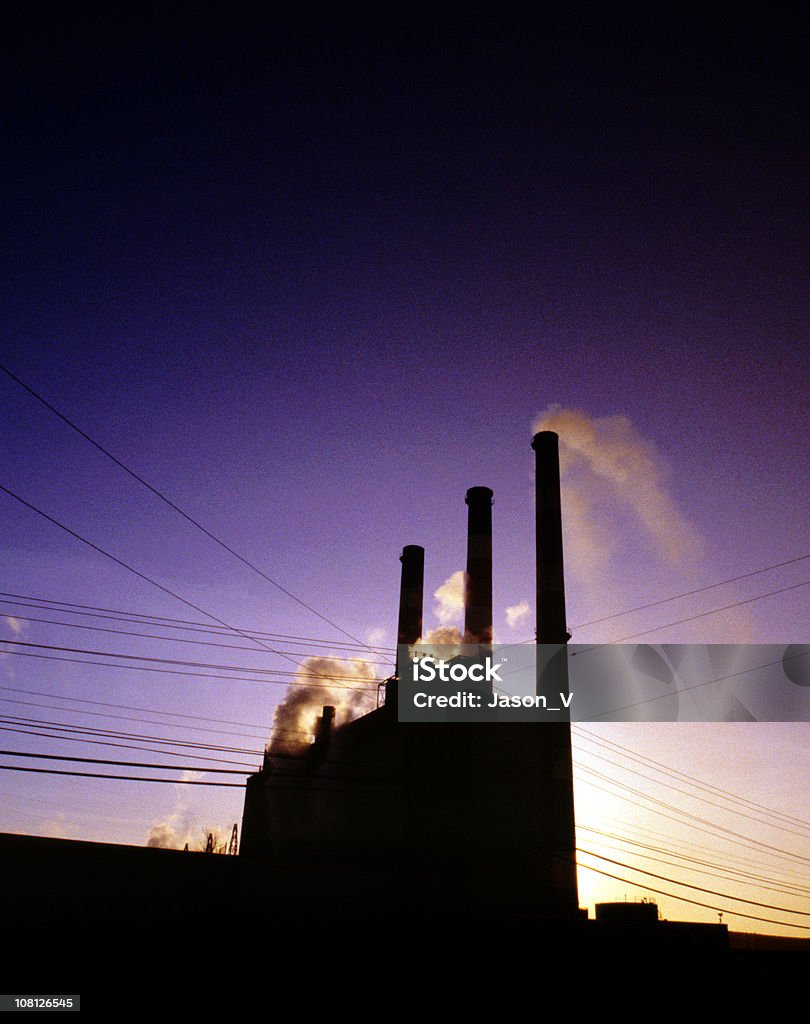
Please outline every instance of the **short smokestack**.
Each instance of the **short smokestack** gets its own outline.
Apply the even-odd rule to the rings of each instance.
[[[423,547],[416,545],[404,546],[400,560],[402,564],[397,639],[397,667],[396,674],[399,679],[404,667],[400,662],[399,646],[404,645],[409,646],[417,642],[422,636],[423,618],[424,561],[425,552]],[[394,686],[390,682],[386,687],[386,704],[395,702],[396,695]]]
[[[565,602],[558,435],[550,430],[535,434],[532,443],[536,456],[536,591],[537,642],[544,644],[564,644],[571,638],[567,630]]]
[[[491,644],[493,636],[492,561],[492,490],[486,487],[473,487],[467,491],[465,500],[469,510],[468,517],[467,556],[465,583],[465,642],[472,644]]]
[[[307,752],[307,767],[310,772],[315,771],[325,759],[331,738],[331,732],[336,710],[334,706],[323,706],[321,715],[316,724],[314,740]]]

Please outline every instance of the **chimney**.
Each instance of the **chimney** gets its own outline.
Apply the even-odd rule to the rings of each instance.
[[[535,434],[531,443],[536,455],[537,652],[538,694],[547,688],[554,692],[569,692],[566,642],[570,639],[566,624],[558,435],[548,431]],[[552,881],[551,909],[553,913],[568,917],[579,915],[576,863],[575,819],[570,722],[561,721],[539,724],[540,753],[542,760],[542,802],[545,807],[542,844],[545,877]]]
[[[307,752],[307,769],[311,774],[322,764],[326,757],[331,737],[331,732],[336,710],[334,706],[322,706],[322,716],[317,720],[314,740]]]
[[[467,490],[465,501],[469,508],[468,519],[467,560],[465,582],[465,643],[491,644],[493,635],[492,588],[492,505],[493,493],[490,488],[478,486]]]
[[[563,559],[558,435],[550,430],[535,434],[531,443],[536,455],[536,543],[537,573],[536,588],[537,643],[550,644],[565,644],[570,638],[566,624]]]
[[[421,638],[423,622],[424,548],[416,545],[404,546],[400,560],[402,564],[397,639],[397,678],[402,668],[399,661],[399,645],[413,645]],[[386,687],[385,704],[396,703],[395,687],[389,681]]]

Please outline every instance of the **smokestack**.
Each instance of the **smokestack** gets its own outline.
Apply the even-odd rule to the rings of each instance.
[[[399,657],[399,645],[412,645],[421,638],[423,622],[424,548],[416,545],[404,546],[400,560],[402,564],[397,639],[397,677],[400,676],[402,668]],[[389,684],[386,688],[386,704],[396,701],[394,687]]]
[[[533,437],[532,446],[536,454],[536,549],[537,569],[536,592],[537,643],[550,644],[565,644],[570,638],[566,624],[564,583],[558,434],[544,430]]]
[[[467,560],[465,583],[465,643],[491,644],[493,635],[492,588],[492,490],[486,487],[473,487],[467,491],[465,501],[469,508],[468,519]]]
[[[561,693],[569,691],[566,643],[570,638],[566,624],[558,434],[544,430],[533,437],[532,446],[536,454],[536,504],[537,612],[538,692],[543,692],[544,684]],[[578,900],[572,759],[570,725],[567,721],[540,724],[541,753],[543,760],[542,782],[545,810],[542,847],[545,855],[544,874],[553,881],[553,911],[563,916],[578,916]]]
[[[422,631],[424,569],[424,548],[416,545],[407,545],[403,550],[400,560],[402,564],[398,627],[397,644],[413,644],[420,639]]]
[[[314,740],[307,752],[307,770],[312,773],[320,766],[326,757],[331,737],[331,731],[335,716],[336,707],[325,705],[322,709],[322,715],[317,721]]]

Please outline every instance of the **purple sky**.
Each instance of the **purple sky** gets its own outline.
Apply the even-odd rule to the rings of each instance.
[[[401,547],[426,546],[426,622],[435,627],[432,592],[464,564],[465,489],[482,484],[494,489],[495,629],[499,640],[530,638],[533,610],[511,631],[505,609],[534,599],[531,429],[554,403],[605,430],[620,416],[659,474],[668,512],[703,545],[701,554],[670,562],[617,490],[586,480],[603,558],[568,567],[569,622],[574,625],[807,554],[808,166],[806,58],[789,22],[719,24],[599,14],[549,14],[544,21],[406,20],[397,28],[335,15],[314,25],[245,13],[227,23],[196,13],[23,22],[7,33],[8,159],[3,364],[132,469],[302,600],[364,642],[394,644]],[[232,626],[330,640],[346,638],[223,552],[106,459],[4,374],[0,374],[4,451],[1,484],[138,570]],[[143,843],[156,822],[198,832],[241,819],[240,791],[106,782],[2,772],[0,830]],[[21,657],[4,646],[0,672],[4,698],[68,706],[32,691],[256,725],[221,727],[251,735],[207,740],[260,750],[284,685],[206,680]],[[807,728],[750,726],[598,727],[600,735],[807,822],[810,804],[788,781],[807,771]],[[2,494],[3,592],[181,619],[205,619]],[[57,646],[288,670],[295,666],[266,652],[229,651],[23,621],[22,615],[68,621],[68,615],[1,604],[3,638]],[[807,642],[807,589],[800,587],[647,639],[669,641]],[[806,561],[701,595],[574,632],[576,642],[614,639],[810,579]],[[3,714],[177,737],[176,723],[157,726],[4,703]],[[149,761],[145,753],[5,732],[6,748]],[[639,813],[577,779],[582,821]],[[602,879],[598,899],[642,894]],[[660,898],[668,917],[689,917],[689,906]],[[586,542],[566,521],[572,560]],[[674,828],[647,816],[643,828]],[[798,842],[770,831],[770,843]]]

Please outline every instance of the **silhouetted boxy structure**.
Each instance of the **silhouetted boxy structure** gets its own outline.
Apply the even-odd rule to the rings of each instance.
[[[568,723],[496,723],[400,724],[390,694],[382,707],[331,732],[327,754],[314,765],[310,757],[275,759],[271,749],[261,772],[248,779],[242,833],[242,856],[265,859],[269,866],[291,863],[338,867],[344,878],[363,875],[380,878],[389,895],[396,890],[404,905],[424,913],[447,912],[464,917],[580,920],[576,873],[570,727]],[[548,643],[566,643],[562,556],[559,468],[555,433],[535,437],[537,455],[538,547],[538,597],[538,635]],[[468,525],[465,588],[465,641],[486,645],[492,642],[492,490],[476,486],[467,491]],[[401,642],[414,643],[421,633],[424,551],[411,545],[403,551],[398,635]]]
[[[435,998],[437,981],[453,993],[453,1004],[480,1009],[481,988],[500,1010],[505,988],[534,997],[538,979],[545,983],[649,983],[657,992],[682,983],[726,996],[731,983],[764,981],[806,970],[806,954],[798,951],[778,959],[729,952],[726,925],[658,921],[652,904],[601,910],[592,922],[578,908],[569,723],[400,724],[390,680],[385,702],[374,711],[338,728],[331,707],[323,707],[312,744],[293,757],[266,756],[264,766],[247,781],[240,856],[233,857],[0,835],[0,863],[6,882],[0,902],[11,947],[5,959],[9,976],[25,990],[86,988],[102,979],[119,995],[129,982],[164,972],[166,984],[175,984],[177,948],[194,948],[195,971],[183,984],[205,986],[210,978],[266,978],[269,967],[299,978],[329,962],[345,978],[375,968],[373,940],[383,943],[380,970],[389,981],[395,956],[412,991]],[[542,432],[532,441],[537,460],[537,640],[564,650],[568,639],[566,624],[557,436]],[[492,635],[492,493],[487,487],[468,490],[467,634],[486,645]],[[398,640],[411,644],[421,635],[425,551],[412,544],[402,551]],[[223,934],[239,937],[229,946]]]

